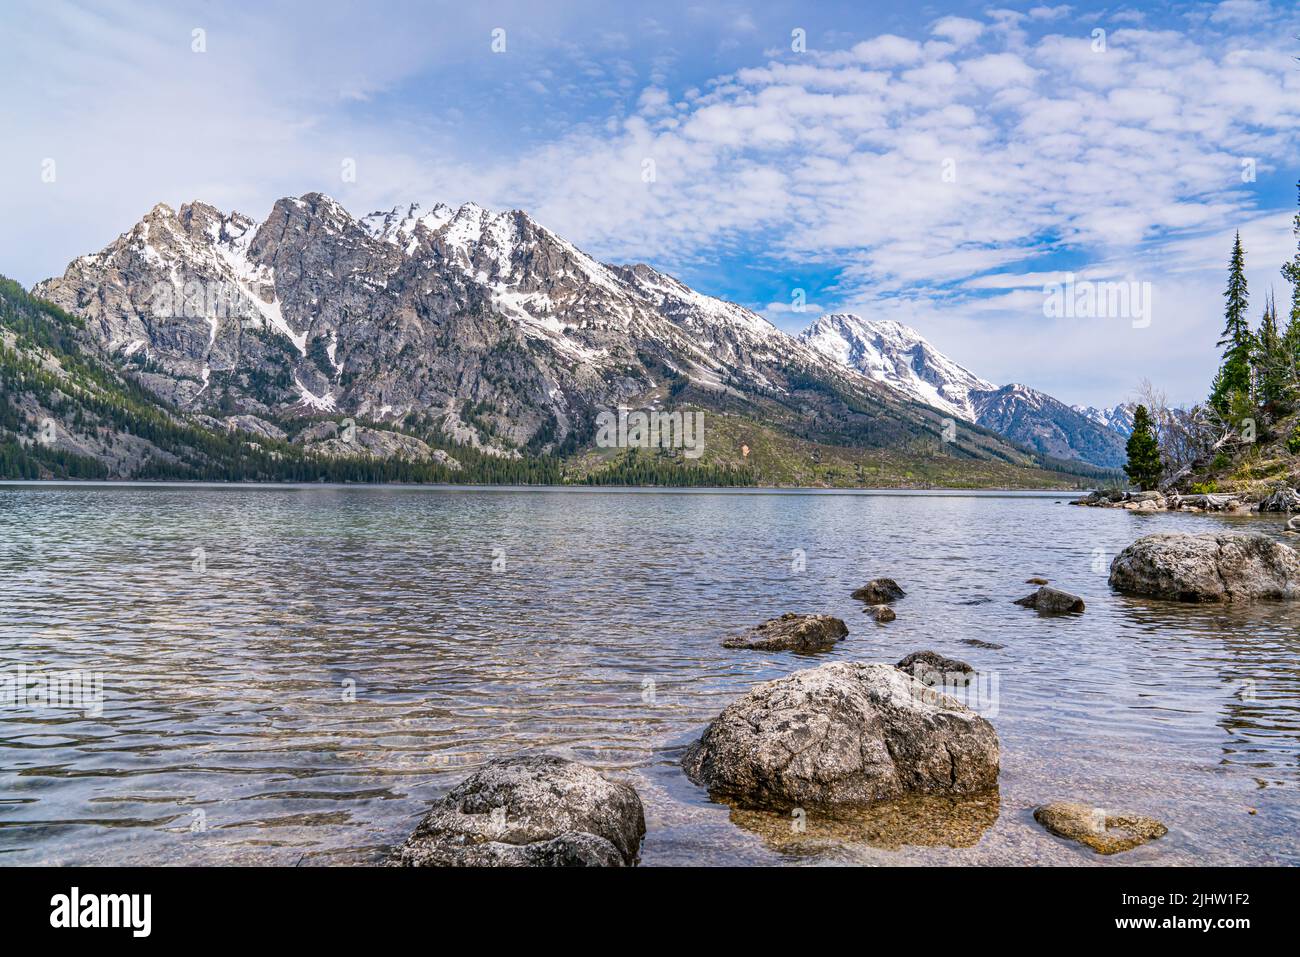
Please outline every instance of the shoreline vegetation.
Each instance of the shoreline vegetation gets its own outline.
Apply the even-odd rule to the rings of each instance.
[[[1292,222],[1298,250],[1279,272],[1292,289],[1284,328],[1273,289],[1269,289],[1257,329],[1249,321],[1250,296],[1245,273],[1246,253],[1238,231],[1231,250],[1225,292],[1224,328],[1216,345],[1222,350],[1220,364],[1205,401],[1190,408],[1171,408],[1163,393],[1146,381],[1140,386],[1124,471],[1138,495],[1127,495],[1117,485],[1084,504],[1140,507],[1146,510],[1191,508],[1214,511],[1300,511],[1300,363],[1300,210]]]
[[[672,491],[766,493],[929,493],[958,495],[976,493],[1016,493],[1059,497],[1063,502],[1078,491],[1099,492],[1072,486],[940,486],[918,485],[868,486],[726,485],[644,485],[603,483],[529,484],[498,483],[315,481],[284,480],[278,481],[251,480],[161,479],[93,479],[71,478],[27,479],[0,477],[0,487],[29,488],[69,486],[80,487],[197,488],[263,489],[326,488],[518,491]],[[1082,499],[1075,499],[1068,504],[1086,504]]]

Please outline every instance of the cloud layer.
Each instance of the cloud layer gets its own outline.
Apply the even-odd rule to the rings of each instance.
[[[523,4],[460,18],[457,30],[401,29],[402,19],[427,16],[415,6],[376,28],[326,6],[295,23],[243,9],[232,12],[32,7],[14,22],[15,58],[3,72],[6,129],[17,132],[0,165],[5,182],[24,184],[0,197],[7,228],[0,268],[30,282],[123,230],[154,202],[201,198],[261,216],[276,196],[324,188],[359,213],[417,198],[516,206],[605,259],[645,261],[715,282],[705,291],[745,300],[791,330],[814,318],[782,308],[809,269],[828,278],[808,295],[822,306],[911,322],[940,347],[987,378],[1026,381],[1073,401],[1112,404],[1147,374],[1181,400],[1199,399],[1213,366],[1223,269],[1232,230],[1243,228],[1257,291],[1282,282],[1275,271],[1288,252],[1300,110],[1297,13],[1257,0],[1188,6],[1176,19],[1048,5],[929,19],[897,33],[813,31],[737,12],[710,25],[719,55],[743,64],[686,86],[680,23],[641,20],[597,33],[600,14],[578,3],[565,10],[572,34],[552,34]],[[1044,318],[1042,284],[1068,269],[1084,276],[1153,282],[1156,302],[1152,327],[1134,330],[1119,320],[1062,323]],[[484,105],[479,89],[489,82],[538,107],[515,140],[497,135],[513,104]],[[492,55],[486,38],[493,22],[506,23],[515,51]],[[39,183],[40,162],[58,159],[59,181]],[[191,52],[191,31],[206,22],[207,53]],[[752,263],[771,288],[757,289],[736,263]],[[501,111],[496,127],[476,121],[473,108]],[[722,259],[738,274],[733,284],[709,265]],[[342,160],[356,161],[356,182],[340,180]]]

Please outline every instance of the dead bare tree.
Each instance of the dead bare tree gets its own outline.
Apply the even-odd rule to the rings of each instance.
[[[1235,432],[1228,428],[1204,405],[1196,405],[1189,409],[1174,408],[1169,405],[1166,392],[1144,377],[1135,390],[1135,401],[1147,407],[1160,450],[1165,476],[1161,483],[1161,487],[1171,487],[1189,475],[1196,467],[1209,461],[1219,450],[1232,441]]]

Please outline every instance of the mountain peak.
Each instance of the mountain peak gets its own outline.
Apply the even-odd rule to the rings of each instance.
[[[891,319],[869,320],[851,313],[834,313],[820,316],[799,338],[820,353],[887,385],[910,398],[1002,434],[1056,458],[1075,458],[1105,467],[1117,467],[1125,460],[1121,433],[1082,410],[1071,409],[1053,397],[1019,382],[997,387],[936,350],[917,330]]]
[[[869,320],[852,313],[831,313],[820,317],[798,337],[819,353],[896,389],[912,399],[968,421],[975,421],[976,412],[970,398],[971,392],[992,390],[997,387],[940,353],[916,330],[892,319]]]

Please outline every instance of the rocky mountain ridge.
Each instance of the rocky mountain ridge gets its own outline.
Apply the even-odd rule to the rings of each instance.
[[[707,409],[717,427],[704,466],[751,470],[750,446],[782,461],[771,481],[897,481],[910,473],[906,462],[931,461],[920,475],[962,475],[958,462],[983,462],[998,481],[1021,484],[1014,471],[1062,467],[975,424],[947,436],[942,411],[916,402],[781,331],[749,309],[701,294],[648,265],[604,265],[518,210],[494,212],[476,205],[397,208],[357,218],[323,193],[280,199],[263,221],[194,201],[174,210],[161,203],[103,250],[73,260],[63,275],[37,284],[32,294],[79,320],[78,344],[177,413],[208,427],[241,430],[265,441],[313,442],[322,453],[359,451],[294,423],[330,419],[339,428],[365,424],[363,451],[373,456],[433,455],[438,447],[460,459],[460,449],[509,460],[586,458],[583,468],[609,464],[609,451],[592,448],[598,413],[619,407]]]
[[[957,419],[975,423],[1055,458],[1076,459],[1105,468],[1120,468],[1126,459],[1122,432],[1112,422],[1068,406],[1045,393],[1017,382],[999,387],[941,353],[914,329],[892,320],[869,320],[850,313],[823,315],[799,335],[799,339],[823,355],[888,386],[915,401],[924,403]]]

